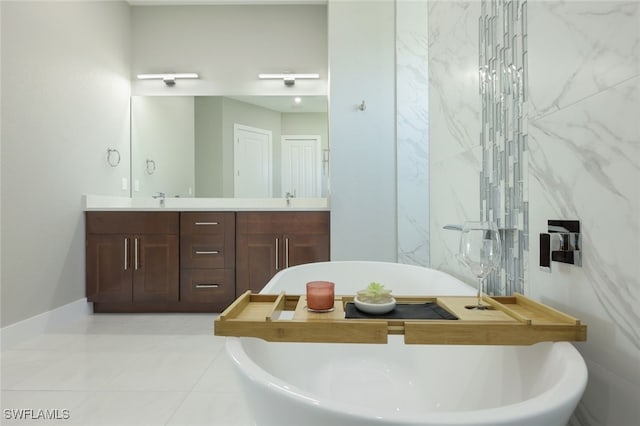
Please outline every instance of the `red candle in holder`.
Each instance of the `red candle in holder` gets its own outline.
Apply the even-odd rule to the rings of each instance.
[[[306,284],[307,309],[314,311],[326,311],[334,309],[334,283],[326,281],[313,281]]]

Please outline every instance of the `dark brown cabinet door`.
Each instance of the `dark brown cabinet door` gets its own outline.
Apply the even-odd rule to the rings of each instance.
[[[236,279],[236,297],[248,290],[258,293],[279,270],[289,267],[302,264],[329,260],[329,212],[239,212],[237,216]]]
[[[305,234],[288,234],[284,236],[285,240],[285,250],[284,254],[285,260],[285,267],[289,267],[309,263],[325,261],[329,261],[329,235]]]
[[[179,224],[179,212],[115,212],[100,211],[86,213],[86,288],[88,301],[94,302],[94,312],[162,311],[168,308],[175,308],[179,303]]]
[[[178,301],[179,293],[179,272],[178,239],[177,235],[144,235],[133,237],[133,302],[155,302]]]
[[[236,268],[236,297],[249,290],[258,293],[271,278],[283,265],[283,243],[281,235],[268,234],[245,235],[238,236],[237,245]]]
[[[131,247],[131,239],[124,235],[87,235],[86,266],[86,288],[88,302],[130,302],[132,298],[132,282]]]

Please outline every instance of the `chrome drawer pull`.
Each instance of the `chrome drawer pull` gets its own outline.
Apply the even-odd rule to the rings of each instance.
[[[195,222],[195,225],[203,226],[207,226],[207,225],[211,226],[213,225],[217,225],[220,223],[218,222]]]
[[[213,251],[195,251],[195,254],[198,255],[212,255],[219,254],[219,251],[215,250]]]
[[[221,285],[217,284],[213,284],[204,283],[200,284],[197,284],[196,283],[195,288],[217,288]]]

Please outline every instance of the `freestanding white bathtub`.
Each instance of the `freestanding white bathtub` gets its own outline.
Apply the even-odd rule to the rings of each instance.
[[[257,425],[276,426],[475,425],[565,426],[586,387],[587,371],[582,357],[569,342],[543,343],[530,346],[482,346],[404,345],[401,336],[390,336],[388,345],[362,344],[274,343],[252,338],[227,338],[226,348],[238,373]],[[304,294],[306,281],[326,280],[335,281],[336,294],[353,294],[373,281],[381,282],[396,295],[475,295],[475,289],[442,272],[415,266],[378,262],[326,262],[288,268],[276,275],[261,292],[267,294],[285,291],[290,294]]]

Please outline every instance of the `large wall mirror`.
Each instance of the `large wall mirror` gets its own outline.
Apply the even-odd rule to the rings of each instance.
[[[131,100],[131,173],[133,197],[146,197],[162,192],[168,197],[261,198],[294,196],[299,197],[328,197],[329,153],[327,103],[326,96],[181,96],[133,96]]]

